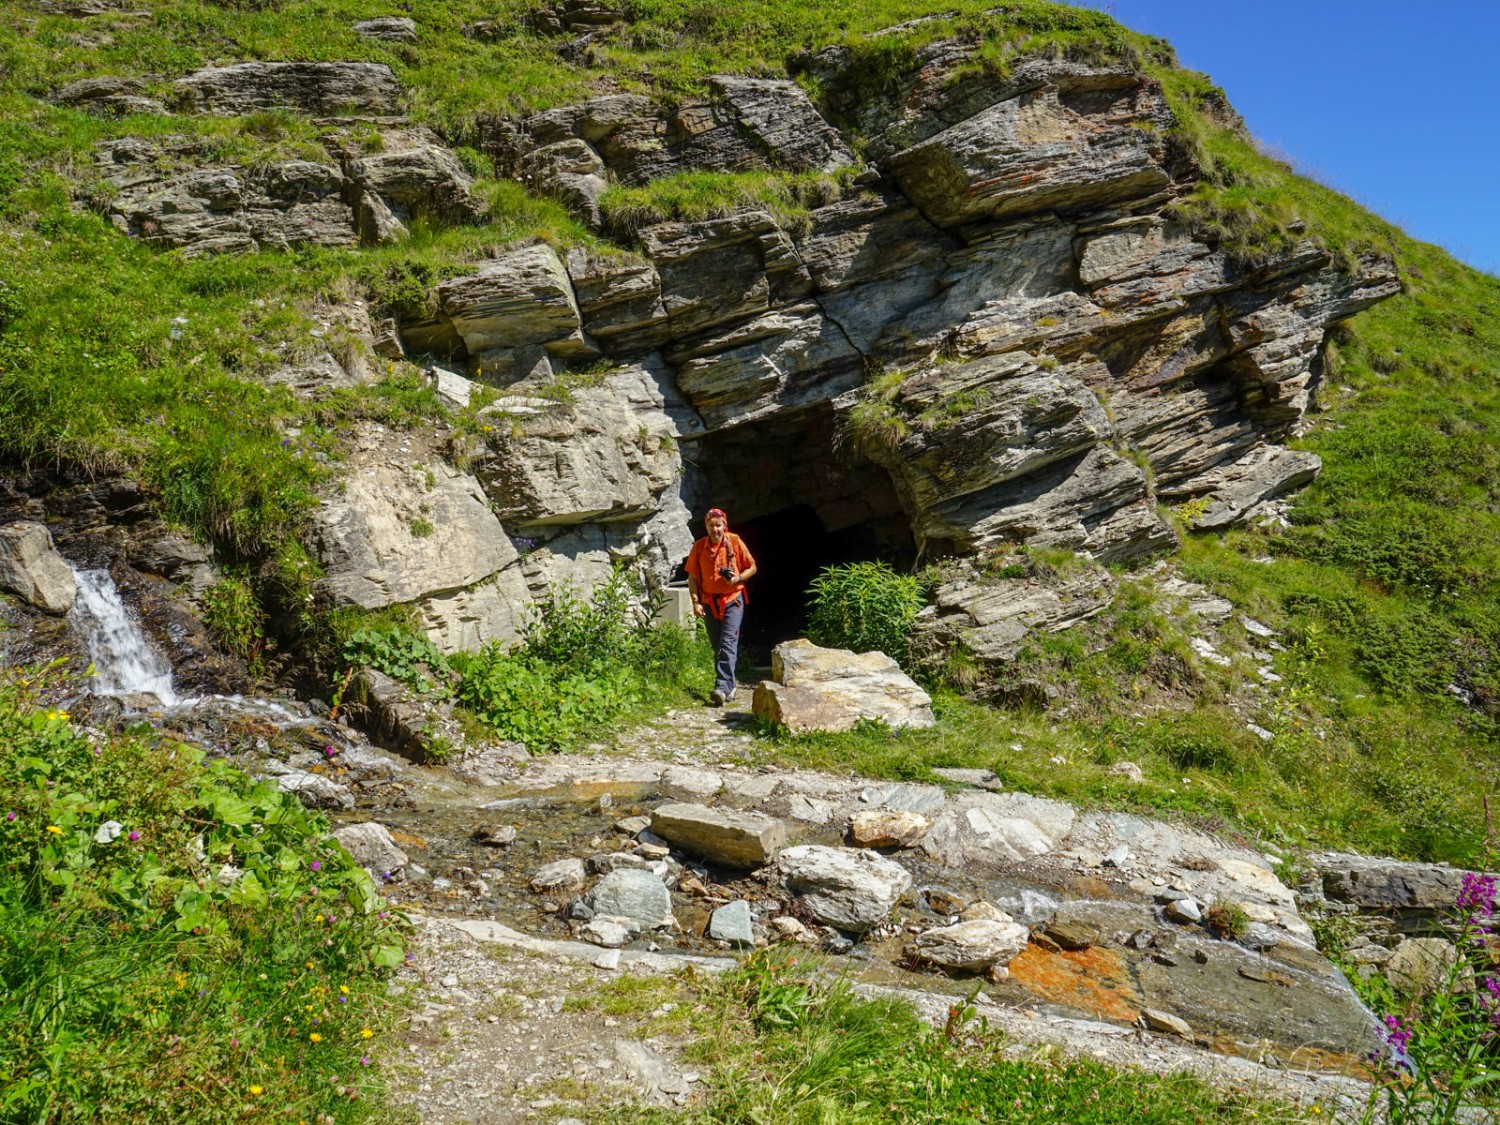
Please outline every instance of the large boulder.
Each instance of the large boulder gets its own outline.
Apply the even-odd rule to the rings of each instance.
[[[531,345],[543,346],[551,355],[567,358],[592,358],[598,353],[586,342],[568,274],[556,252],[543,243],[508,251],[482,264],[477,274],[446,281],[437,290],[439,309],[479,365],[476,375],[485,376],[483,353],[509,351]]]
[[[21,521],[0,528],[0,588],[15,594],[37,608],[51,614],[66,614],[72,607],[77,591],[72,570],[55,548],[50,531],[41,523]]]
[[[1030,933],[1026,927],[1013,922],[994,919],[979,919],[924,931],[912,940],[908,948],[911,954],[918,959],[944,968],[968,971],[982,971],[996,965],[1003,965],[1028,945]]]
[[[773,681],[763,681],[756,690],[752,707],[758,718],[796,733],[811,730],[844,731],[864,720],[881,721],[896,729],[928,727],[934,724],[930,697],[888,656],[879,652],[856,654],[845,650],[820,648],[804,638],[779,644],[773,651]]]
[[[772,860],[786,843],[786,826],[776,818],[753,812],[742,812],[688,803],[675,802],[658,806],[652,813],[651,830],[671,844],[711,862],[742,868],[759,867]]]
[[[606,874],[584,899],[587,905],[596,915],[627,919],[648,930],[672,925],[674,921],[670,893],[661,879],[650,871],[621,867]]]
[[[776,873],[781,883],[816,920],[851,933],[864,933],[883,922],[912,883],[911,876],[904,867],[871,851],[815,845],[803,845],[783,850],[776,859]]]

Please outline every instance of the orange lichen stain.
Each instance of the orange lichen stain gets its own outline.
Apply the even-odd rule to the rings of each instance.
[[[1118,955],[1106,949],[1095,947],[1079,951],[1049,953],[1033,943],[1009,963],[1010,981],[1043,998],[1061,1005],[1109,1019],[1135,1023],[1144,1000],[1131,980],[1128,963]]]
[[[390,833],[394,842],[404,847],[412,847],[426,849],[429,845],[423,838],[400,830],[392,829]]]

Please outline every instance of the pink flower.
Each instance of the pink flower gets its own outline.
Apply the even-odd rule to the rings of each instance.
[[[320,860],[313,860],[310,865],[310,869],[314,871],[318,871],[321,869],[322,865]]]
[[[141,836],[140,831],[133,830],[128,833],[128,840],[131,842],[135,842],[139,840]]]

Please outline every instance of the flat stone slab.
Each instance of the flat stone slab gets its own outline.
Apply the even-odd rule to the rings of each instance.
[[[653,810],[651,831],[674,845],[710,861],[743,868],[759,867],[770,861],[787,844],[786,828],[781,821],[763,814],[735,811],[685,803],[670,803]]]

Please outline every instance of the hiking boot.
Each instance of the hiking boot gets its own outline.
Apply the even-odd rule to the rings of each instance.
[[[727,697],[722,691],[715,689],[710,693],[708,701],[711,706],[720,707],[724,705]]]

